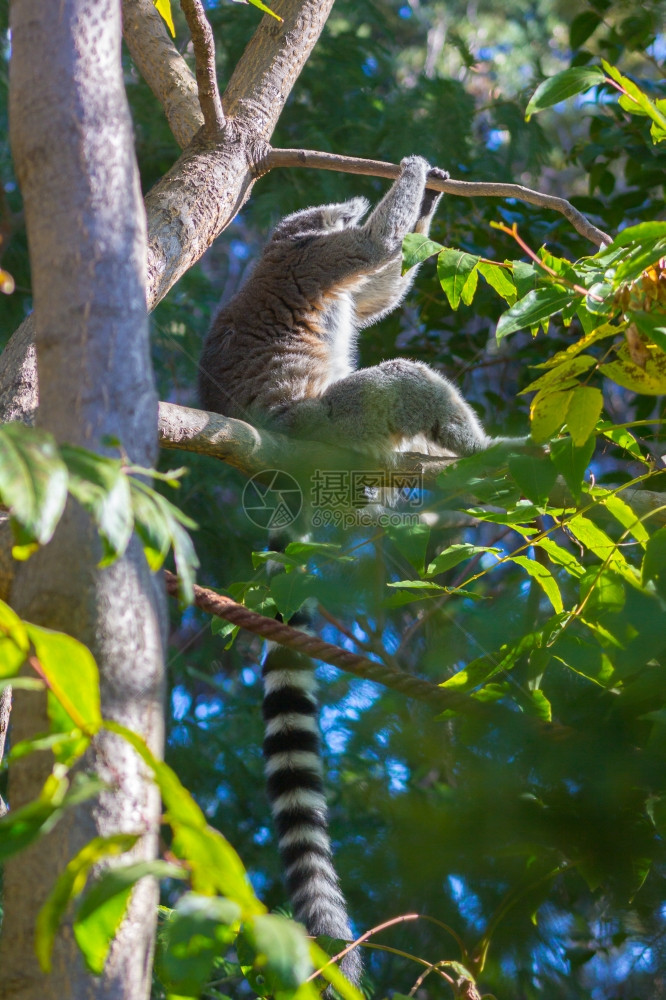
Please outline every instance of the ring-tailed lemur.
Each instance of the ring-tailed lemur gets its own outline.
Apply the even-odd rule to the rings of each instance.
[[[401,277],[401,243],[407,232],[427,235],[439,195],[425,188],[427,176],[447,176],[416,155],[402,160],[400,175],[363,225],[359,222],[370,206],[364,198],[302,210],[282,219],[243,289],[216,315],[202,351],[199,386],[202,405],[208,410],[271,426],[311,440],[328,442],[384,456],[416,438],[457,455],[467,455],[493,444],[469,406],[451,383],[424,364],[398,358],[367,369],[356,369],[357,333],[398,306],[413,281],[415,269]],[[333,866],[322,777],[312,661],[278,647],[268,655],[264,668],[265,757],[268,788],[289,892],[296,918],[302,920],[311,934],[349,939],[352,935],[344,901]],[[342,961],[343,972],[357,984],[362,970],[357,948]]]

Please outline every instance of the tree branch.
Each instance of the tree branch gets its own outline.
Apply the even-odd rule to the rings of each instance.
[[[218,88],[216,73],[215,45],[213,33],[200,0],[180,0],[181,8],[185,16],[191,35],[195,58],[196,74],[199,102],[204,120],[204,128],[211,137],[223,131],[226,123]]]
[[[544,208],[556,211],[563,215],[579,233],[597,246],[612,243],[612,238],[594,225],[565,199],[536,191],[518,184],[431,179],[426,185],[430,189],[464,197],[486,197],[513,198]],[[396,179],[399,173],[399,167],[391,163],[303,149],[272,149],[259,164],[259,169],[266,171],[276,167],[305,167],[315,169],[336,170],[351,173]]]
[[[168,34],[164,21],[156,9],[153,0],[123,0],[122,8],[123,20],[123,36],[131,56],[139,72],[150,88],[162,107],[174,137],[181,148],[185,148],[203,124],[203,116],[199,105],[196,80],[185,60],[176,48]]]
[[[164,402],[159,403],[159,434],[161,447],[204,454],[230,464],[247,476],[273,468],[289,471],[303,479],[311,475],[314,470],[378,469],[377,459],[359,452],[340,448],[319,442],[303,440],[252,426],[245,422],[214,413]],[[439,474],[459,460],[455,457],[428,456],[412,452],[397,452],[392,457],[391,470],[402,474],[418,476],[425,487],[436,487]],[[625,486],[616,492],[641,520],[649,518],[653,525],[666,524],[666,494]],[[579,506],[563,481],[558,481],[550,497],[551,506],[575,509]],[[475,503],[474,496],[459,498],[463,502]]]

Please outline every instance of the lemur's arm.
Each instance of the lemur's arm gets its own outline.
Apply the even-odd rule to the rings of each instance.
[[[403,299],[413,283],[418,268],[414,267],[405,275],[401,276],[401,254],[399,254],[383,268],[370,276],[367,281],[354,297],[356,314],[359,328],[367,327],[396,308]],[[413,226],[403,233],[412,232],[428,236],[431,223],[441,195],[437,192],[423,188],[418,215]],[[445,179],[449,176],[447,172],[436,167],[430,169],[428,176]]]

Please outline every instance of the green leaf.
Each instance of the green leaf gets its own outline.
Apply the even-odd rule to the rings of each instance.
[[[238,906],[229,899],[199,895],[191,892],[181,897],[160,931],[158,942],[157,969],[160,980],[167,988],[170,995],[199,997],[210,978],[215,958],[223,954],[235,940],[241,913]]]
[[[111,836],[93,838],[67,865],[58,878],[46,901],[40,910],[37,918],[35,932],[35,949],[40,966],[45,973],[51,971],[51,958],[56,932],[70,902],[83,891],[91,867],[104,858],[125,853],[139,840],[139,834],[116,834]]]
[[[613,241],[603,253],[608,253],[618,248],[630,246],[634,244],[644,245],[648,242],[659,240],[666,239],[666,221],[650,221],[640,223],[623,229],[619,234],[614,237]]]
[[[600,389],[584,386],[578,386],[573,390],[567,410],[566,419],[567,426],[575,447],[582,447],[590,437],[595,428],[603,407],[603,397]]]
[[[521,391],[520,395],[535,391],[562,389],[570,388],[571,380],[577,380],[578,376],[598,363],[592,355],[581,354],[569,359],[546,372]]]
[[[575,17],[570,26],[569,34],[570,38],[570,47],[575,50],[581,47],[598,27],[601,22],[601,17],[596,11],[590,10],[586,10]]]
[[[587,619],[593,622],[609,614],[617,614],[623,609],[626,599],[625,588],[620,577],[613,572],[601,570],[597,567],[591,567],[586,570],[579,584],[580,602],[586,601],[584,611]]]
[[[543,590],[556,613],[560,613],[564,610],[561,595],[557,583],[550,570],[542,564],[526,556],[519,555],[509,557],[510,561],[522,567],[528,574]]]
[[[129,477],[123,472],[121,460],[97,455],[79,447],[64,445],[61,450],[69,472],[69,491],[94,519],[104,544],[105,554],[99,565],[107,566],[125,552],[133,531],[133,516],[130,493]]]
[[[270,580],[270,592],[280,613],[288,621],[314,593],[314,588],[318,579],[312,574],[299,572],[279,573]]]
[[[0,678],[14,677],[18,672],[25,661],[30,649],[30,641],[24,623],[8,604],[0,600]]]
[[[252,918],[244,924],[242,933],[255,953],[255,969],[261,972],[263,980],[263,994],[274,995],[281,990],[294,990],[305,981],[313,969],[308,941],[304,928],[290,920],[274,914],[262,914]]]
[[[553,286],[547,286],[530,291],[524,298],[520,299],[501,317],[496,330],[496,337],[498,342],[509,334],[528,327],[533,327],[553,316],[574,301],[575,293]]]
[[[172,546],[179,580],[180,599],[185,603],[192,603],[194,596],[193,588],[195,573],[199,563],[193,544],[186,530],[196,528],[196,524],[165,498],[139,479],[131,478],[130,483],[136,530],[144,544],[144,549],[151,569],[155,570],[159,569],[170,546]]]
[[[643,459],[640,445],[628,429],[620,427],[616,427],[606,422],[601,424],[599,428],[601,434],[639,460]]]
[[[477,270],[498,294],[507,301],[510,306],[514,304],[518,295],[515,283],[510,270],[504,266],[486,261],[480,261],[478,265]]]
[[[21,807],[13,809],[0,819],[0,862],[27,847],[39,837],[48,833],[55,825],[68,807],[98,794],[104,786],[98,779],[81,776],[70,784],[66,770],[61,764],[56,764],[52,773],[47,779],[37,799]]]
[[[555,483],[557,474],[555,469],[547,456],[518,455],[510,458],[508,464],[509,472],[524,496],[536,503],[547,500]]]
[[[585,572],[584,568],[572,553],[565,549],[549,538],[545,537],[535,542],[548,556],[551,561],[557,565],[561,566],[569,575],[579,579]]]
[[[486,553],[492,553],[496,554],[501,553],[502,549],[475,545],[468,543],[455,543],[437,555],[433,561],[429,565],[426,572],[426,576],[431,577],[447,571],[477,554]]]
[[[615,542],[599,527],[583,515],[579,514],[567,521],[568,530],[575,536],[582,545],[599,558],[607,568],[617,573],[634,586],[638,586],[638,578],[637,571],[628,563]]]
[[[650,535],[641,521],[632,509],[620,496],[598,488],[590,491],[595,500],[598,496],[603,505],[616,520],[643,546],[649,541]]]
[[[546,389],[534,397],[530,406],[531,432],[532,439],[538,444],[546,442],[558,432],[565,422],[568,408],[573,391],[572,389],[561,391],[550,391]]]
[[[175,37],[175,28],[171,9],[170,0],[154,0],[155,6],[157,10],[165,21],[172,37]]]
[[[543,109],[553,106],[577,94],[582,93],[603,82],[605,74],[597,67],[573,67],[559,73],[540,84],[530,100],[525,111],[526,120]]]
[[[592,435],[582,446],[577,447],[571,438],[566,438],[551,442],[551,459],[560,475],[562,475],[575,498],[580,497],[585,474],[593,454],[595,446],[595,439]]]
[[[166,878],[186,880],[189,873],[185,868],[160,860],[141,862],[107,869],[99,876],[85,894],[78,908],[73,926],[73,932],[88,967],[93,974],[98,975],[102,973],[111,944],[125,914],[134,885],[142,878],[149,876],[159,879]]]
[[[428,525],[420,523],[415,524],[399,523],[386,525],[385,532],[401,555],[420,573],[424,572],[426,552],[430,536],[430,529]]]
[[[655,532],[650,538],[647,544],[641,568],[641,578],[644,585],[651,580],[658,579],[666,577],[666,527],[662,527]]]
[[[26,623],[26,630],[40,664],[42,674],[52,692],[77,727],[90,736],[97,732],[102,722],[99,686],[99,673],[94,659],[87,647],[71,636],[38,626]]]
[[[63,512],[67,496],[67,470],[58,450],[54,438],[45,431],[18,423],[7,423],[0,427],[0,497],[12,514],[15,538],[20,546],[36,542],[42,545],[49,541]]]
[[[550,702],[542,690],[538,689],[528,689],[522,691],[521,705],[532,715],[544,722],[552,722],[552,707]]]
[[[582,338],[569,346],[566,350],[558,352],[548,359],[532,367],[539,369],[549,369],[554,368],[580,354],[597,341],[621,334],[622,329],[609,323],[605,323],[600,326],[596,326],[592,329]],[[589,316],[584,309],[579,309],[579,318],[584,315],[596,324],[598,320]]]
[[[465,292],[466,287],[476,289],[476,268],[480,257],[454,249],[443,249],[439,254],[437,262],[438,276],[442,287],[452,308],[457,310],[462,299],[467,305],[470,301],[469,291]]]
[[[641,368],[633,362],[630,356],[628,346],[624,343],[617,353],[617,360],[599,366],[601,373],[623,387],[647,395],[661,395],[666,393],[666,355],[657,348],[651,349],[651,356],[646,360],[645,368]]]
[[[418,265],[430,257],[440,252],[443,248],[441,244],[435,242],[420,234],[411,233],[404,236],[402,247],[402,273],[403,275],[413,267]]]

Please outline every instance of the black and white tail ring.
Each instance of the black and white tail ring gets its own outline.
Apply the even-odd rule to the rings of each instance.
[[[321,751],[317,717],[316,685],[312,661],[307,657],[281,647],[274,647],[267,655],[263,669],[265,734],[264,749],[267,785],[289,897],[292,903],[295,918],[304,924],[309,934],[348,940],[352,937],[346,906],[334,867],[328,828],[328,814],[323,785]],[[341,967],[348,979],[357,985],[361,977],[362,965],[358,949],[354,949],[342,960]]]

